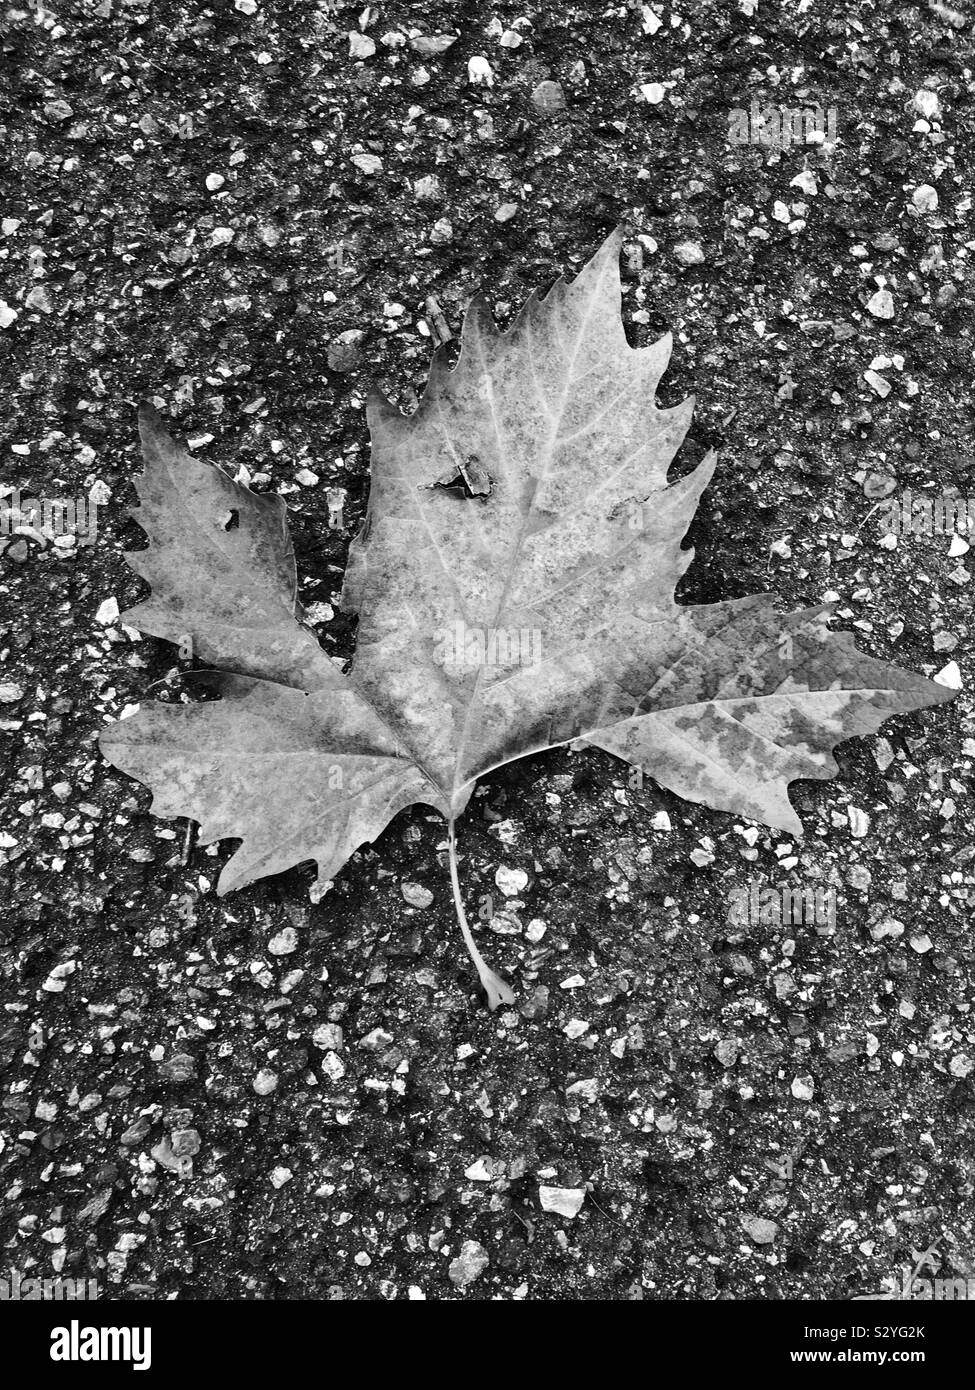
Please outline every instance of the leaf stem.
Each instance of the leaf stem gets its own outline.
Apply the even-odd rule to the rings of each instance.
[[[457,864],[455,822],[452,817],[448,822],[449,840],[449,862],[455,909],[465,944],[478,973],[481,984],[487,995],[489,1008],[493,1011],[502,1003],[510,1005],[516,1000],[512,988],[486,964],[477,948],[468,924],[461,895]]]

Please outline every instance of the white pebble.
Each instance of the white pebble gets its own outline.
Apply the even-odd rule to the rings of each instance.
[[[119,608],[116,598],[111,597],[104,600],[100,605],[95,614],[95,621],[102,625],[109,625],[115,622],[119,616]]]
[[[493,87],[493,72],[489,63],[483,56],[475,55],[470,58],[468,65],[468,80],[471,85]]]
[[[346,1069],[341,1060],[334,1051],[329,1051],[323,1060],[321,1066],[323,1073],[334,1083],[338,1082],[345,1074]]]
[[[77,964],[73,959],[58,965],[51,971],[41,987],[47,992],[54,993],[63,992],[66,986],[66,980],[77,970]]]
[[[585,1189],[571,1189],[546,1186],[539,1187],[539,1197],[542,1210],[563,1216],[570,1219],[575,1218],[583,1206],[586,1194]]]
[[[371,38],[356,31],[349,32],[349,56],[356,59],[365,59],[374,55],[376,51],[376,44]]]
[[[693,241],[684,241],[676,245],[674,249],[675,258],[683,265],[688,266],[703,263],[705,259],[704,253],[699,244]]]
[[[464,1177],[471,1181],[484,1182],[488,1182],[493,1179],[494,1175],[490,1167],[484,1158],[480,1158],[465,1170]]]
[[[292,927],[286,927],[269,940],[268,949],[272,955],[281,956],[294,952],[298,944],[298,938],[296,930]]]
[[[506,897],[516,896],[524,890],[528,883],[528,875],[524,870],[517,868],[510,868],[502,865],[495,872],[495,883]]]
[[[811,170],[804,170],[791,180],[790,187],[797,187],[808,196],[816,196],[818,193],[818,185],[815,176]]]
[[[418,883],[407,881],[400,885],[401,893],[405,901],[413,907],[424,909],[430,907],[434,900],[434,895],[430,889]]]
[[[745,1231],[755,1243],[760,1245],[771,1244],[779,1233],[779,1227],[777,1223],[771,1220],[752,1215],[746,1215],[742,1220],[742,1225]]]
[[[933,677],[934,682],[952,690],[960,690],[962,686],[961,674],[958,664],[954,661],[950,661],[942,670]]]
[[[383,164],[381,158],[374,154],[366,152],[361,152],[353,155],[352,162],[359,171],[368,176],[375,175],[383,170]]]
[[[318,1026],[312,1034],[312,1041],[315,1046],[326,1051],[342,1051],[344,1043],[344,1037],[343,1030],[340,1025],[333,1023],[327,1023]]]

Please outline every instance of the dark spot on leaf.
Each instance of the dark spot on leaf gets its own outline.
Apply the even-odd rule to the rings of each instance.
[[[480,462],[476,454],[470,454],[464,461],[440,476],[432,486],[458,490],[466,497],[471,498],[475,497],[486,498],[491,495],[493,483],[486,469]]]

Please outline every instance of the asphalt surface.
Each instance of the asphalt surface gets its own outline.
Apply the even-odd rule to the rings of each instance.
[[[0,535],[2,965],[0,1223],[5,1263],[34,1275],[98,1278],[104,1297],[210,1299],[843,1299],[903,1287],[904,1270],[974,1279],[972,616],[970,555],[947,534],[884,539],[876,506],[904,492],[974,496],[971,173],[974,149],[971,20],[944,6],[730,6],[584,8],[223,3],[104,4],[6,9],[3,19],[1,309],[4,486],[29,497],[96,500],[97,535]],[[680,801],[601,753],[557,750],[486,778],[460,827],[461,873],[484,953],[519,989],[516,1007],[491,1016],[480,1000],[452,915],[443,820],[415,806],[354,858],[318,903],[308,865],[218,901],[212,888],[233,846],[198,848],[187,824],[151,817],[148,791],[105,765],[94,742],[104,723],[150,698],[181,698],[177,649],[123,630],[116,615],[146,594],[122,556],[145,539],[133,520],[137,401],[149,397],[201,456],[288,500],[304,602],[330,655],[352,656],[355,628],[336,608],[348,543],[363,517],[369,482],[364,397],[376,381],[406,410],[422,389],[438,311],[452,334],[479,285],[503,325],[533,289],[577,269],[618,222],[627,225],[625,319],[633,344],[673,331],[676,351],[658,401],[698,398],[676,475],[716,447],[721,460],[688,537],[697,554],[678,595],[690,604],[769,590],[789,609],[830,599],[864,651],[933,677],[955,665],[963,690],[951,705],[891,720],[878,736],[841,745],[837,780],[794,785],[803,842]],[[833,890],[836,923],[729,922],[730,894],[751,884]],[[825,143],[775,148],[735,139],[754,98],[760,109],[817,103],[836,123]],[[544,1209],[542,1188],[571,1190],[575,1216]],[[343,527],[328,527],[329,489],[344,489]],[[439,54],[411,39],[458,36]]]

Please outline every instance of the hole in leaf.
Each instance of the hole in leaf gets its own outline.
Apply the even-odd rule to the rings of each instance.
[[[485,499],[492,494],[493,482],[486,469],[480,462],[477,455],[471,453],[466,459],[443,474],[431,486],[460,491],[467,498],[479,497]]]

